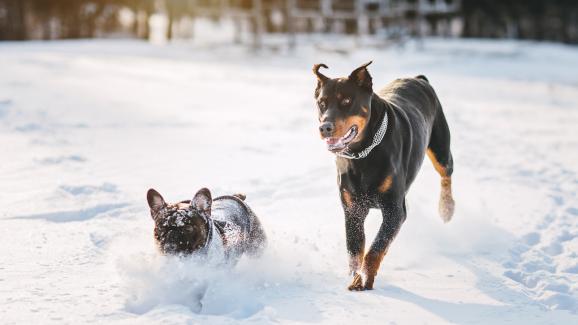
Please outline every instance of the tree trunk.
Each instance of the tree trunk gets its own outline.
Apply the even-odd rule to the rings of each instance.
[[[10,14],[6,16],[6,18],[3,25],[0,25],[0,39],[7,40],[24,40],[28,38],[25,17],[25,7],[28,5],[26,0],[9,0],[5,5],[7,10]]]
[[[167,22],[166,39],[169,41],[171,41],[173,37],[173,31],[174,17],[173,10],[170,8],[168,8],[167,13]],[[166,4],[169,6],[170,6],[170,4]]]

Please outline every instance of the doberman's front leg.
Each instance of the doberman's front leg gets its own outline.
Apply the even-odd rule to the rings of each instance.
[[[353,197],[350,193],[345,190],[341,190],[341,199],[345,215],[346,241],[347,249],[349,256],[349,267],[350,273],[353,277],[353,281],[348,288],[350,290],[362,290],[363,286],[360,273],[362,265],[365,246],[364,221],[370,209],[359,200]]]
[[[388,250],[390,245],[398,233],[402,225],[406,218],[405,200],[401,198],[401,200],[382,202],[382,215],[383,219],[379,231],[363,261],[362,271],[363,289],[365,290],[369,290],[373,289],[374,280],[382,260]]]

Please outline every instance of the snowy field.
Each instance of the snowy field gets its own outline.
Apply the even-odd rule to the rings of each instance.
[[[0,43],[0,317],[2,324],[87,323],[212,323],[439,324],[578,324],[578,48],[548,44],[484,41],[448,41],[429,39],[420,46],[411,43],[403,48],[371,48],[341,53],[304,45],[294,54],[266,50],[257,54],[234,46],[153,45],[134,41],[84,41]],[[315,79],[310,70],[313,63],[326,62],[328,76],[346,76],[356,66],[373,58],[370,68],[376,88],[397,77],[425,74],[439,94],[449,122],[456,165],[453,180],[457,215],[445,226],[437,215],[439,177],[427,160],[408,195],[409,217],[380,268],[374,291],[349,293],[343,216],[338,197],[334,159],[318,136],[313,94]],[[187,199],[205,185],[216,195],[243,192],[262,221],[270,243],[262,259],[244,259],[232,270],[217,270],[197,262],[159,256],[153,243],[153,227],[145,197],[148,187],[157,188],[169,202]],[[201,313],[193,312],[193,297],[200,281],[210,282]],[[381,220],[374,210],[365,225],[372,238]]]

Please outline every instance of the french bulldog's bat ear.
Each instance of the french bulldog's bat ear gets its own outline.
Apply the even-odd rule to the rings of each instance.
[[[372,78],[367,69],[367,65],[368,67],[372,62],[373,61],[369,61],[369,62],[364,64],[353,71],[352,72],[348,78],[350,80],[356,82],[359,86],[367,89],[372,90]]]
[[[163,198],[160,193],[159,193],[155,190],[151,188],[151,189],[148,190],[147,195],[147,199],[149,206],[152,211],[158,211],[166,205],[166,204]]]
[[[322,63],[318,64],[315,64],[312,69],[314,74],[316,75],[319,82],[324,82],[329,78],[318,71],[322,67],[328,69],[328,66]]]
[[[195,209],[200,212],[202,212],[209,216],[210,216],[211,212],[212,198],[210,191],[206,188],[202,188],[196,193],[191,202],[191,207]]]

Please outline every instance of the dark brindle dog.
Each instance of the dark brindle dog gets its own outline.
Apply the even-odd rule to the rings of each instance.
[[[245,195],[222,196],[212,199],[209,189],[204,188],[199,190],[192,200],[182,201],[175,204],[167,204],[161,195],[155,189],[150,189],[147,194],[147,199],[153,219],[155,223],[154,236],[161,251],[166,254],[179,254],[188,255],[196,252],[207,255],[214,254],[221,254],[228,261],[234,261],[244,253],[258,255],[266,245],[266,237],[258,218],[244,201]]]
[[[350,260],[349,265],[354,279],[348,289],[353,290],[372,289],[379,266],[390,245],[406,218],[405,196],[417,174],[426,153],[442,178],[439,209],[442,220],[449,222],[454,212],[454,203],[451,192],[451,179],[453,164],[450,148],[450,132],[439,101],[432,87],[424,76],[395,80],[377,94],[373,92],[372,79],[367,69],[370,62],[353,71],[347,78],[331,79],[319,72],[320,67],[328,68],[323,64],[314,65],[313,70],[318,80],[315,96],[318,104],[321,137],[326,141],[328,149],[337,155],[338,181],[342,205],[345,213],[346,242]],[[383,220],[379,231],[368,252],[364,255],[365,245],[364,221],[371,207],[382,210]]]

